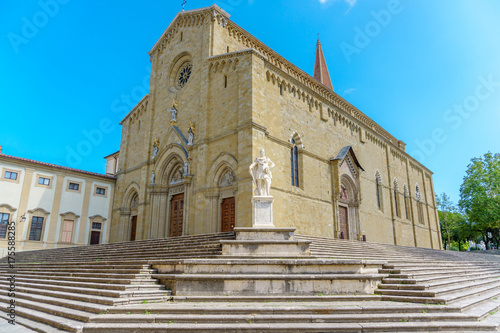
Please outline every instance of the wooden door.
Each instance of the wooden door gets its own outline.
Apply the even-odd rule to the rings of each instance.
[[[74,221],[70,220],[63,220],[62,235],[61,241],[66,243],[70,243],[72,242],[72,238]]]
[[[100,231],[91,231],[91,234],[90,245],[99,244],[100,242]]]
[[[183,215],[184,201],[184,193],[172,197],[171,203],[170,222],[169,237],[173,237],[182,236]]]
[[[233,231],[235,226],[235,199],[236,198],[232,197],[231,198],[227,198],[223,200],[221,210],[222,221],[221,232],[226,232]]]
[[[136,239],[137,220],[137,216],[133,216],[131,222],[131,230],[130,241],[135,241]]]
[[[345,239],[349,239],[348,217],[348,211],[347,207],[341,206],[339,206],[339,220],[341,236],[342,238],[342,232],[343,234],[343,238]]]

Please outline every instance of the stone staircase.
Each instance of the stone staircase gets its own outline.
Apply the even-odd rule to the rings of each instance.
[[[256,239],[227,233],[121,243],[78,248],[19,253],[16,268],[16,308],[19,322],[43,332],[53,332],[55,327],[70,332],[344,332],[396,332],[435,331],[468,332],[497,331],[500,320],[500,256],[475,253],[461,253],[296,235],[288,237],[284,231],[278,240],[267,236],[259,252]],[[6,266],[1,264],[0,302],[7,302]],[[290,255],[276,248],[276,244],[297,245],[297,253]],[[161,290],[164,284],[172,291]]]
[[[162,239],[47,250],[16,253],[15,270],[10,269],[4,257],[0,263],[0,302],[9,304],[11,298],[9,294],[11,283],[7,278],[15,275],[15,308],[19,321],[29,326],[49,332],[55,328],[72,332],[81,332],[84,324],[91,321],[93,317],[107,313],[110,308],[126,304],[144,304],[171,300],[171,293],[152,276],[157,272],[147,260],[160,258],[207,257],[221,254],[221,240],[234,238],[233,233],[223,233]],[[1,311],[7,311],[7,306],[1,306]]]

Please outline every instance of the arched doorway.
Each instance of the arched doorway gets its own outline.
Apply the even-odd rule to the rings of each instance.
[[[220,178],[219,182],[219,186],[221,197],[221,227],[220,232],[226,232],[233,231],[235,226],[236,210],[236,201],[234,195],[234,175],[233,170],[227,169]]]
[[[345,174],[341,176],[340,193],[338,201],[339,217],[339,224],[340,238],[345,239],[355,239],[360,238],[358,206],[359,206],[357,197],[358,195],[358,191],[353,179],[348,175]]]
[[[138,194],[136,193],[131,197],[129,208],[130,206],[130,228],[129,239],[130,241],[134,241],[136,240],[137,228],[137,221],[138,215],[137,211],[138,201]]]
[[[187,219],[189,196],[189,189],[192,177],[189,173],[189,163],[177,153],[178,149],[172,146],[168,155],[160,154],[160,159],[154,170],[156,177],[155,182],[150,184],[148,188],[151,194],[151,210],[149,238],[177,237],[188,234]]]

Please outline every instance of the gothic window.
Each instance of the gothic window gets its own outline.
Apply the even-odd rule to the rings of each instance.
[[[294,139],[292,139],[291,142],[293,146],[291,149],[290,154],[291,175],[291,184],[294,186],[298,187],[299,185],[299,177],[298,156],[298,148],[296,144]]]
[[[182,66],[177,75],[177,84],[178,88],[183,88],[191,77],[192,68],[192,64],[191,63],[187,63]]]
[[[422,197],[419,186],[417,184],[416,186],[416,190],[415,190],[417,202],[418,214],[418,220],[420,224],[424,224],[425,222],[424,220],[423,203]]]
[[[394,180],[394,196],[395,208],[395,212],[397,217],[400,217],[399,207],[398,192],[398,184],[396,180]]]
[[[410,220],[409,209],[409,196],[408,189],[405,183],[403,191],[404,195],[404,201],[405,211],[406,219],[409,220]]]
[[[380,211],[383,207],[382,190],[382,180],[379,171],[377,171],[375,177],[376,190],[377,204],[377,205]]]

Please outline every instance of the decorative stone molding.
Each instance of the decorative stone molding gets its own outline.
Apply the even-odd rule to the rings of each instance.
[[[76,213],[70,212],[64,212],[66,213],[61,213],[60,216],[64,218],[71,218],[76,219],[80,218],[80,216],[75,214]]]
[[[48,215],[51,213],[42,208],[38,207],[39,208],[36,208],[32,210],[28,210],[28,213],[33,214],[37,213],[43,215]]]
[[[8,204],[0,204],[0,212],[5,211],[10,212],[8,213],[13,213],[18,210],[17,209],[13,207]]]
[[[128,118],[129,123],[132,125],[139,119],[144,112],[146,112],[148,104],[148,100],[149,94],[146,94],[141,100],[125,117],[125,118],[118,124],[123,125]]]
[[[89,219],[90,220],[93,222],[103,222],[107,220],[107,219],[102,216],[98,214],[92,216],[90,216]]]
[[[210,58],[211,62],[209,66],[209,72],[212,73],[222,72],[223,73],[229,73],[236,70],[239,64],[239,58],[237,57],[228,57],[230,58],[222,59],[211,59]]]

